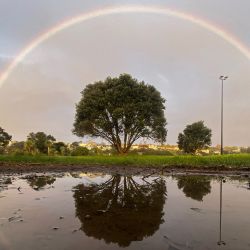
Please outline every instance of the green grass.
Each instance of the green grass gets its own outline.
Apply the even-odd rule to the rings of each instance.
[[[78,157],[66,156],[30,156],[26,155],[22,156],[18,156],[0,155],[0,168],[2,163],[31,164],[49,164],[72,165],[87,165],[110,166],[170,166],[179,167],[183,166],[192,167],[219,167],[219,168],[223,166],[236,168],[243,167],[250,167],[250,154],[240,154],[238,155],[227,155],[219,156],[221,155],[207,156],[192,156],[188,155],[178,156],[163,156],[147,155],[139,156],[135,155],[121,156],[82,156]]]

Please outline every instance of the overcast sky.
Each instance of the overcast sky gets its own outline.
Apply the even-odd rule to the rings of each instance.
[[[71,131],[75,113],[75,104],[80,100],[80,93],[86,84],[125,72],[156,87],[166,99],[166,115],[168,122],[168,136],[167,143],[176,144],[178,133],[182,131],[186,125],[199,120],[204,120],[206,125],[213,130],[213,146],[220,142],[220,83],[218,78],[222,73],[230,76],[225,83],[225,144],[229,145],[250,146],[250,61],[241,53],[226,41],[212,33],[189,22],[172,17],[152,14],[129,14],[105,15],[73,26],[53,36],[30,53],[15,69],[0,89],[0,126],[13,135],[13,140],[24,140],[29,132],[45,131],[60,140],[69,142],[82,139],[73,136]],[[231,33],[247,47],[250,48],[250,0],[167,0],[163,1],[123,0],[112,1],[108,0],[9,0],[0,0],[0,71],[2,71],[28,43],[49,28],[72,16],[108,6],[118,6],[128,4],[163,6],[200,17]]]

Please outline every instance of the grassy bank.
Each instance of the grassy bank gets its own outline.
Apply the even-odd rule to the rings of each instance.
[[[221,166],[237,168],[246,167],[250,167],[250,154],[240,154],[238,155],[208,156],[159,156],[147,155],[139,156],[135,155],[123,156],[83,156],[79,157],[65,156],[27,156],[29,155],[21,156],[16,156],[0,155],[0,167],[4,164],[43,164],[78,165],[82,165],[117,166],[167,166],[182,167],[180,166],[196,167],[200,166],[207,167],[223,167]]]

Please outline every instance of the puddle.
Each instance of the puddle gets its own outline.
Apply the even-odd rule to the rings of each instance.
[[[124,249],[205,249],[250,249],[250,189],[250,179],[246,177],[226,177],[222,179],[218,177],[193,175],[159,176],[124,176],[74,172],[61,174],[41,174],[6,176],[0,176],[0,249],[24,250],[35,249]],[[222,197],[222,210],[220,210],[220,197]]]

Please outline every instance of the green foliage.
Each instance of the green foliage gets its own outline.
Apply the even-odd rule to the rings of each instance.
[[[66,147],[66,144],[63,142],[55,142],[54,144],[53,142],[53,147],[56,151],[60,153],[61,152],[61,148],[64,147]]]
[[[89,154],[89,150],[85,147],[78,146],[74,148],[71,153],[72,156],[84,156]]]
[[[197,150],[204,149],[202,148],[207,148],[211,143],[211,138],[212,134],[210,129],[205,126],[203,121],[199,121],[190,125],[187,125],[183,132],[179,134],[178,139],[178,145],[179,149],[184,151],[186,153],[190,153],[195,154]]]
[[[69,153],[69,151],[66,144],[63,142],[54,142],[52,146],[52,151],[54,151],[54,154],[64,155],[68,155]]]
[[[65,165],[85,165],[89,166],[91,165],[98,166],[96,165],[105,166],[136,166],[147,167],[152,166],[167,167],[172,168],[174,167],[179,168],[187,167],[191,168],[196,167],[203,167],[209,169],[223,170],[227,167],[231,168],[229,169],[245,168],[249,169],[250,163],[250,154],[229,154],[229,155],[197,156],[190,155],[174,156],[145,155],[141,156],[140,155],[110,156],[99,155],[97,156],[82,156],[78,157],[64,156],[55,156],[37,155],[33,156],[29,155],[21,155],[17,156],[5,155],[0,155],[0,163],[16,163],[31,164],[35,163],[44,164],[59,164],[60,166]]]
[[[8,154],[17,155],[21,155],[25,154],[25,142],[23,141],[19,141],[21,142],[15,142],[13,143],[9,146],[8,146],[7,150]]]
[[[246,147],[248,148],[242,148],[240,149],[241,153],[250,153],[250,147]]]
[[[159,150],[151,149],[143,148],[141,149],[135,149],[130,151],[130,154],[148,155],[160,155],[171,156],[174,154],[169,151],[165,150]]]
[[[52,146],[55,139],[53,136],[49,135],[47,135],[43,132],[38,132],[36,133],[30,133],[27,138],[26,145],[26,149],[29,153],[33,154],[38,153],[45,154],[49,154],[50,149]]]
[[[76,112],[73,133],[81,137],[88,135],[94,137],[101,137],[107,141],[120,153],[126,153],[131,147],[136,140],[142,137],[151,139],[162,143],[165,142],[167,133],[166,128],[166,120],[164,116],[165,101],[154,87],[138,81],[127,74],[123,74],[116,78],[109,77],[104,81],[100,81],[93,84],[89,84],[82,92],[82,97],[76,108]]]
[[[25,146],[25,150],[28,154],[32,154],[33,155],[38,153],[38,151],[36,147],[35,141],[33,140],[28,139],[27,141],[26,139]]]
[[[79,146],[80,144],[80,142],[73,142],[72,144],[71,142],[70,148],[74,149],[75,148]]]
[[[3,154],[7,145],[8,145],[12,138],[12,136],[7,133],[4,129],[0,127],[0,155],[2,152]]]

